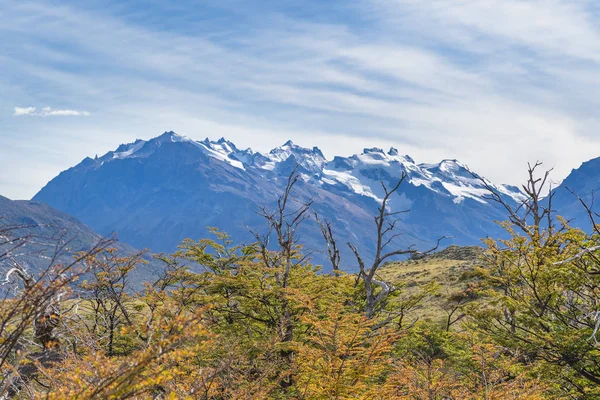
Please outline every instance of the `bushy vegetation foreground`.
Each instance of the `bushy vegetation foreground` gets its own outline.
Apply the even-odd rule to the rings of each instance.
[[[503,224],[511,238],[497,241],[488,238],[484,255],[485,267],[472,270],[468,289],[441,294],[433,283],[407,290],[380,277],[377,270],[396,255],[422,256],[417,251],[392,249],[395,219],[385,204],[399,184],[388,191],[375,222],[376,253],[373,260],[364,260],[355,246],[350,244],[361,272],[346,275],[331,224],[319,220],[334,272],[326,274],[308,262],[296,237],[297,227],[310,215],[310,205],[293,202],[294,176],[274,211],[263,210],[268,231],[249,245],[236,245],[223,233],[214,230],[214,240],[185,241],[176,254],[160,256],[166,267],[162,275],[139,291],[129,285],[129,276],[144,263],[141,255],[124,256],[111,249],[109,240],[78,256],[71,265],[50,265],[48,269],[34,276],[18,263],[14,253],[28,239],[11,237],[11,227],[2,230],[4,260],[14,260],[2,284],[7,293],[0,309],[0,398],[104,399],[600,399],[600,345],[596,342],[600,320],[600,230],[588,234],[551,215],[551,197],[541,201],[544,179],[537,179],[532,175],[525,188],[528,197],[518,209],[506,204],[509,219]],[[444,304],[439,318],[421,318],[423,304]],[[446,296],[443,302],[424,303],[430,296]]]

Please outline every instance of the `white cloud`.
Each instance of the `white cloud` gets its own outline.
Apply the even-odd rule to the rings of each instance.
[[[41,116],[90,116],[89,112],[85,111],[81,111],[65,109],[53,109],[49,107],[44,107],[39,114]]]
[[[34,115],[36,110],[36,107],[29,107],[23,108],[19,107],[15,107],[14,110],[14,116]]]
[[[35,107],[26,107],[28,108],[15,107],[13,116],[39,116],[43,117],[52,116],[88,116],[91,114],[87,111],[81,111],[66,109],[54,109],[50,107],[45,107],[40,110],[36,112],[37,108]]]

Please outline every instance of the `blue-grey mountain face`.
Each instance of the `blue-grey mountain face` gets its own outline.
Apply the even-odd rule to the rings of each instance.
[[[386,152],[377,148],[365,149],[362,154],[326,160],[318,148],[306,149],[289,142],[265,154],[239,149],[227,140],[197,142],[170,132],[148,141],[137,140],[95,159],[87,158],[78,165],[62,173],[46,185],[34,198],[74,216],[102,234],[117,232],[122,240],[139,248],[147,247],[155,251],[173,251],[184,238],[198,239],[207,236],[206,226],[215,226],[227,232],[238,241],[253,241],[249,230],[265,232],[266,223],[257,213],[261,206],[273,207],[290,173],[297,166],[302,179],[294,194],[299,201],[314,200],[314,208],[322,217],[331,221],[340,244],[345,250],[347,241],[354,243],[368,256],[373,247],[375,229],[373,216],[383,195],[382,182],[392,187],[404,171],[408,177],[390,203],[393,211],[411,209],[410,213],[404,214],[398,229],[402,234],[395,243],[404,247],[414,244],[425,249],[443,235],[455,236],[444,244],[478,244],[482,237],[501,233],[494,221],[505,217],[502,209],[483,198],[487,193],[482,184],[476,179],[456,160],[445,160],[438,164],[416,164],[410,157],[401,155],[393,148]],[[316,224],[311,221],[305,224],[300,240],[313,255],[314,260],[323,261],[324,244]],[[506,186],[494,186],[510,201],[516,201],[521,195],[516,189]],[[352,270],[355,262],[347,252],[344,256],[346,269]]]
[[[553,205],[553,209],[560,215],[571,221],[571,225],[579,227],[589,232],[591,228],[590,220],[584,206],[581,203],[577,197],[578,196],[595,212],[600,213],[600,157],[583,163],[579,168],[573,170],[563,182],[554,190]],[[596,223],[600,223],[600,218],[595,217]]]
[[[1,257],[0,262],[0,272],[13,267],[12,258],[32,272],[40,272],[46,269],[56,256],[55,263],[66,264],[72,263],[76,252],[89,250],[95,246],[102,240],[102,236],[92,230],[77,219],[46,204],[35,201],[16,201],[0,196],[0,232],[6,232],[6,239],[0,233],[0,254],[4,255],[7,251],[16,249],[10,253],[10,257]],[[148,257],[149,264],[140,266],[133,274],[131,281],[135,284],[155,278],[158,271],[162,266],[157,262]],[[138,251],[123,242],[115,242],[109,247],[115,247],[123,254],[134,254]],[[17,247],[21,242],[7,243],[7,239],[26,238],[22,246]]]

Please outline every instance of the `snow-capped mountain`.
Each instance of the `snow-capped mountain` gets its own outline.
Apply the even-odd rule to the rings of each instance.
[[[348,157],[336,157],[328,163],[318,146],[311,149],[301,147],[289,141],[265,154],[255,153],[252,149],[240,150],[233,143],[222,138],[217,141],[208,140],[196,141],[172,132],[166,132],[162,135],[149,141],[137,139],[134,143],[122,145],[115,151],[108,153],[100,159],[100,164],[117,159],[149,157],[164,143],[186,143],[198,148],[204,155],[227,163],[236,168],[243,170],[247,168],[288,174],[296,165],[315,185],[342,185],[355,194],[368,196],[380,201],[382,197],[381,179],[386,175],[390,178],[401,176],[402,172],[407,173],[409,183],[415,186],[423,186],[439,195],[452,197],[455,203],[461,203],[466,197],[486,204],[487,188],[462,164],[456,160],[444,160],[437,164],[416,164],[409,155],[399,155],[397,148],[392,148],[387,152],[379,148],[365,148],[361,154]],[[517,188],[505,185],[492,185],[500,192],[518,201],[523,196]]]
[[[124,145],[96,159],[86,158],[80,164],[62,173],[46,185],[34,198],[77,217],[99,232],[105,234],[116,231],[122,239],[137,247],[147,247],[155,251],[171,251],[186,237],[197,239],[206,236],[206,226],[217,226],[239,240],[252,240],[249,231],[264,228],[264,222],[256,213],[260,206],[273,206],[288,176],[296,166],[303,179],[296,192],[300,200],[313,199],[315,209],[323,217],[331,220],[341,243],[349,241],[361,246],[367,254],[373,246],[373,216],[383,195],[382,182],[391,187],[404,172],[408,177],[390,203],[393,210],[410,209],[399,225],[402,235],[397,242],[399,246],[417,245],[426,246],[444,234],[455,236],[447,244],[477,244],[482,237],[500,232],[493,220],[504,218],[502,209],[487,200],[484,185],[457,160],[445,160],[437,164],[418,164],[410,157],[393,148],[387,151],[377,148],[364,149],[361,154],[327,160],[318,148],[303,148],[289,141],[267,153],[254,152],[250,149],[241,150],[225,139],[196,141],[172,132],[168,132],[148,141],[140,140]],[[314,259],[321,261],[322,240],[315,223],[307,223],[301,239],[309,249],[316,251]],[[521,195],[517,188],[496,184],[496,189],[505,195],[508,201],[517,201]],[[347,268],[351,269],[355,262],[348,256]]]

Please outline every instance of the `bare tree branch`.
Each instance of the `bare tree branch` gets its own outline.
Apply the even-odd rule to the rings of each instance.
[[[382,308],[390,294],[397,290],[393,285],[382,280],[375,279],[378,269],[390,258],[403,255],[428,254],[436,250],[443,239],[447,238],[447,236],[440,237],[435,246],[427,251],[421,252],[415,249],[411,246],[406,249],[399,249],[388,251],[384,251],[400,234],[395,232],[396,227],[398,220],[392,217],[409,212],[409,210],[393,211],[388,211],[388,204],[393,194],[397,192],[403,182],[408,177],[404,171],[401,176],[391,189],[387,187],[385,183],[381,182],[382,187],[385,194],[378,209],[378,212],[374,218],[376,229],[376,236],[375,255],[371,266],[367,269],[363,260],[356,246],[349,242],[347,243],[354,254],[359,265],[359,272],[356,280],[355,287],[361,280],[364,284],[366,301],[365,309],[365,313],[368,318],[373,318],[377,312]],[[379,288],[378,292],[375,288]]]
[[[339,268],[341,260],[340,250],[338,249],[337,244],[332,229],[331,223],[327,220],[321,221],[321,220],[316,212],[314,212],[315,219],[319,226],[323,237],[326,243],[328,254],[334,273],[337,274],[339,273]]]

